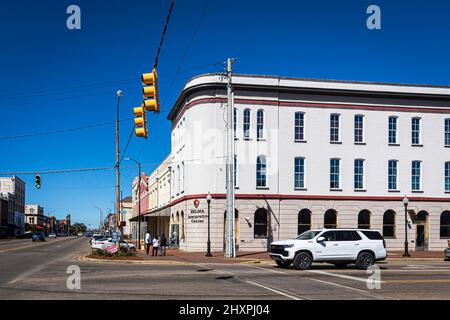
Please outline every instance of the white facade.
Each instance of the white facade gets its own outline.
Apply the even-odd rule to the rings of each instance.
[[[422,218],[407,231],[411,248],[440,250],[447,245],[447,224],[441,234],[441,215],[450,216],[450,176],[450,119],[450,88],[440,87],[310,80],[238,75],[233,77],[236,118],[236,133],[235,146],[237,162],[236,180],[237,242],[240,250],[266,249],[269,241],[297,236],[298,229],[298,214],[303,209],[310,210],[310,227],[323,227],[325,211],[335,210],[337,227],[358,227],[358,213],[368,209],[370,228],[384,230],[389,249],[402,249],[404,240],[404,209],[402,200],[405,195],[409,198],[409,209],[413,209]],[[172,123],[172,191],[171,224],[179,227],[180,247],[189,250],[206,250],[207,211],[205,197],[209,191],[213,195],[211,221],[214,250],[223,250],[225,198],[226,96],[225,79],[217,75],[205,75],[194,78],[186,84],[169,116]],[[255,237],[255,211],[261,208],[269,212],[266,225],[257,226],[266,229],[265,237]],[[260,186],[257,186],[257,159],[266,159],[266,176],[260,175]],[[384,213],[393,209],[395,221],[393,227]],[[392,168],[389,181],[389,161],[396,161],[396,170]],[[298,163],[297,182],[294,169],[296,157],[303,159]],[[296,130],[296,113],[303,114],[303,122],[298,121]],[[395,126],[391,122],[391,137],[389,141],[389,121],[395,121]],[[193,200],[200,200],[199,207],[195,207]],[[354,174],[358,164],[358,175]]]
[[[15,235],[19,236],[24,233],[25,221],[25,182],[15,176],[11,178],[0,178],[0,192],[3,196],[7,197],[9,203],[8,224],[16,226]]]

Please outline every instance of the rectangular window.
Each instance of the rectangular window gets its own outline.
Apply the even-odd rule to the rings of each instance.
[[[264,111],[262,110],[258,110],[257,113],[257,139],[259,140],[264,138]]]
[[[244,139],[247,140],[250,138],[250,111],[249,109],[245,109],[244,111],[243,122]]]
[[[267,183],[266,174],[266,157],[264,156],[258,156],[257,161],[256,179],[256,183],[257,187],[266,187]]]
[[[394,116],[390,116],[392,117],[389,117],[388,130],[388,143],[391,144],[397,144],[397,120],[398,118]]]
[[[238,167],[237,169],[238,164],[237,160],[237,156],[235,154],[234,159],[234,186],[237,187],[238,185],[237,181],[238,175]]]
[[[362,115],[355,115],[354,122],[354,142],[357,143],[363,143],[363,124],[364,116]]]
[[[296,189],[300,189],[305,187],[304,178],[304,158],[295,158],[295,165],[294,163],[295,169],[294,167],[295,173],[295,187]]]
[[[450,192],[450,160],[449,162],[445,162],[445,192]]]
[[[388,165],[388,189],[391,190],[397,190],[397,167],[398,161],[396,160],[389,160]]]
[[[420,145],[420,135],[421,119],[419,118],[412,118],[411,127],[411,133],[412,145]]]
[[[411,180],[411,187],[412,191],[420,191],[421,187],[421,162],[419,161],[412,161]]]
[[[233,122],[234,136],[236,139],[237,135],[237,110],[238,109],[234,108],[233,113]]]
[[[330,188],[333,189],[339,189],[340,187],[340,159],[331,159],[330,162]]]
[[[330,142],[340,142],[339,135],[340,115],[336,114],[331,114],[330,117]]]
[[[356,159],[354,162],[354,189],[358,189],[360,190],[364,189],[364,160],[360,159]]]
[[[445,119],[445,146],[450,146],[450,119]]]
[[[295,141],[304,141],[304,113],[298,112],[296,112],[295,115]]]

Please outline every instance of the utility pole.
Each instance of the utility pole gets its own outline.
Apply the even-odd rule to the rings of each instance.
[[[226,244],[225,257],[232,258],[230,257],[235,257],[234,214],[235,214],[234,191],[234,132],[233,126],[234,122],[233,120],[234,110],[234,101],[232,82],[232,65],[234,60],[230,58],[227,61],[227,94],[228,98],[227,109],[227,168],[226,173],[227,177],[226,190],[227,188],[226,223],[227,228],[226,237]]]
[[[120,205],[120,160],[119,137],[119,117],[120,103],[120,99],[124,93],[120,90],[118,90],[117,93],[117,104],[116,127],[116,225],[120,224],[120,210],[121,210]],[[123,240],[123,227],[120,225],[119,227],[121,234]]]

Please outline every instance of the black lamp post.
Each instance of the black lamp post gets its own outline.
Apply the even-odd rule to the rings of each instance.
[[[205,256],[208,257],[212,257],[211,250],[210,232],[210,205],[212,197],[211,196],[210,192],[209,191],[207,196],[208,212],[208,235],[207,248],[207,252]]]
[[[410,257],[409,251],[408,248],[407,228],[407,223],[408,225],[407,218],[407,209],[409,201],[405,194],[404,200],[403,198],[403,203],[405,207],[405,235],[404,250],[403,257]]]

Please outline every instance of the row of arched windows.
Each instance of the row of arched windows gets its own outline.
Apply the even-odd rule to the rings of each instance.
[[[243,134],[243,139],[248,141],[251,137],[251,110],[247,108],[243,112],[242,124]],[[265,117],[264,110],[258,109],[256,116],[256,136],[257,140],[265,139],[264,129],[265,121]],[[234,109],[233,119],[234,125],[233,124],[235,137],[236,137],[237,125],[238,127],[237,120],[237,109]]]
[[[265,208],[260,208],[255,213],[254,238],[264,238],[268,236],[268,212]],[[396,226],[396,214],[394,210],[386,210],[383,215],[383,226],[382,230],[384,238],[393,238],[397,235],[395,234]],[[298,214],[298,234],[300,234],[311,229],[311,218],[312,212],[308,209],[302,209]],[[440,221],[440,238],[450,238],[450,211],[445,211],[441,214]],[[361,210],[358,215],[358,229],[371,229],[371,212],[368,210]],[[338,224],[337,219],[338,214],[336,210],[330,209],[324,213],[324,228],[336,228]],[[428,214],[424,211],[420,211],[418,214],[418,221],[425,221]]]

